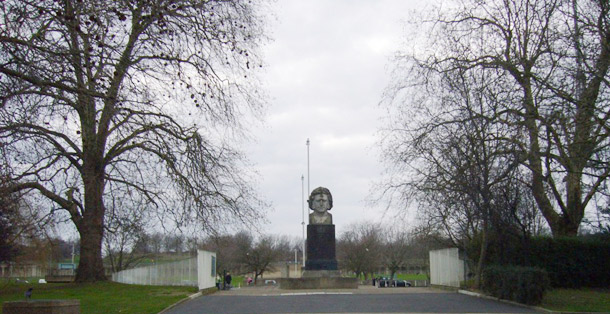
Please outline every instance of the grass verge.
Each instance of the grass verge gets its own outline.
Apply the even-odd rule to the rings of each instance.
[[[540,306],[546,309],[564,312],[610,312],[610,290],[604,290],[582,289],[578,290],[570,289],[555,289],[546,292],[543,300]]]
[[[426,274],[398,274],[397,277],[398,279],[407,280],[428,280],[428,278]]]
[[[0,303],[8,301],[24,300],[24,293],[29,286],[34,288],[32,299],[80,299],[81,313],[86,314],[112,314],[116,313],[127,314],[152,314],[157,313],[174,303],[198,291],[197,287],[165,286],[153,286],[129,285],[111,282],[100,282],[96,283],[76,284],[32,284],[0,283]]]

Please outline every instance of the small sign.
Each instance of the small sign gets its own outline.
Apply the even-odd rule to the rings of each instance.
[[[76,269],[76,265],[72,263],[60,263],[59,262],[58,267],[60,270],[67,269]]]

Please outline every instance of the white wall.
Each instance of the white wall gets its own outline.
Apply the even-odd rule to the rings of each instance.
[[[430,262],[430,267],[431,285],[438,285],[456,287],[460,287],[460,282],[464,280],[464,261],[459,259],[459,250],[456,248],[451,248],[447,249],[435,250],[429,252]]]
[[[199,290],[215,287],[216,284],[215,279],[217,270],[216,269],[216,253],[203,250],[198,250],[197,259],[197,264],[198,284]]]
[[[195,286],[197,286],[197,262],[195,257],[183,260],[168,263],[152,265],[125,270],[112,274],[112,281],[130,284],[153,285]]]

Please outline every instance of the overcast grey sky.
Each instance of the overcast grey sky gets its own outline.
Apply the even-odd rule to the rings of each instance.
[[[265,127],[254,131],[257,141],[245,148],[260,175],[259,190],[275,209],[267,215],[271,223],[262,229],[266,233],[301,237],[302,198],[301,189],[301,175],[305,175],[305,190],[307,190],[307,151],[306,140],[310,138],[310,191],[319,186],[328,187],[333,195],[334,206],[331,212],[338,233],[343,232],[349,223],[376,220],[383,214],[383,207],[366,207],[365,201],[373,182],[379,179],[383,169],[375,143],[383,109],[378,106],[384,89],[390,80],[390,60],[405,39],[405,22],[409,12],[426,2],[417,0],[385,0],[381,1],[325,0],[279,0],[273,5],[275,18],[269,19],[272,41],[265,49],[267,69],[264,79],[271,101]]]

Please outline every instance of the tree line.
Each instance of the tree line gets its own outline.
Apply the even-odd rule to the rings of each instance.
[[[428,257],[429,250],[446,246],[449,242],[435,235],[385,227],[381,224],[360,222],[346,227],[347,231],[340,233],[336,240],[336,251],[339,268],[345,273],[352,273],[359,278],[370,279],[380,272],[392,277],[399,271],[403,271],[410,266],[418,266],[420,271],[427,273]],[[207,238],[200,247],[217,253],[217,270],[220,275],[224,270],[239,274],[253,273],[255,282],[267,272],[277,271],[278,265],[294,264],[296,251],[298,265],[302,263],[302,246],[301,239],[282,236],[263,235],[259,237],[254,237],[244,231],[233,235],[226,235]]]
[[[242,231],[232,234],[220,234],[203,237],[183,234],[173,234],[161,231],[151,231],[134,220],[109,221],[108,225],[116,228],[107,230],[103,242],[103,264],[108,271],[115,272],[148,264],[152,260],[163,258],[182,258],[196,255],[199,248],[217,253],[217,275],[222,275],[223,271],[229,271],[235,274],[253,274],[255,284],[265,273],[279,271],[279,265],[294,264],[296,251],[298,264],[302,264],[302,240],[296,237],[256,234],[250,232]],[[450,242],[438,235],[428,234],[411,230],[388,227],[382,224],[360,222],[345,227],[346,231],[339,234],[336,241],[337,256],[341,270],[369,279],[380,272],[390,271],[387,275],[392,277],[399,271],[411,266],[418,266],[418,271],[427,272],[428,250],[446,246]],[[70,260],[74,249],[76,261],[80,259],[80,241],[76,240],[67,241],[52,235],[55,225],[51,224],[37,227],[24,220],[21,232],[15,232],[20,225],[15,222],[21,217],[12,217],[13,224],[0,223],[0,228],[5,246],[0,246],[3,262],[28,263],[36,263],[54,268],[56,263]]]

